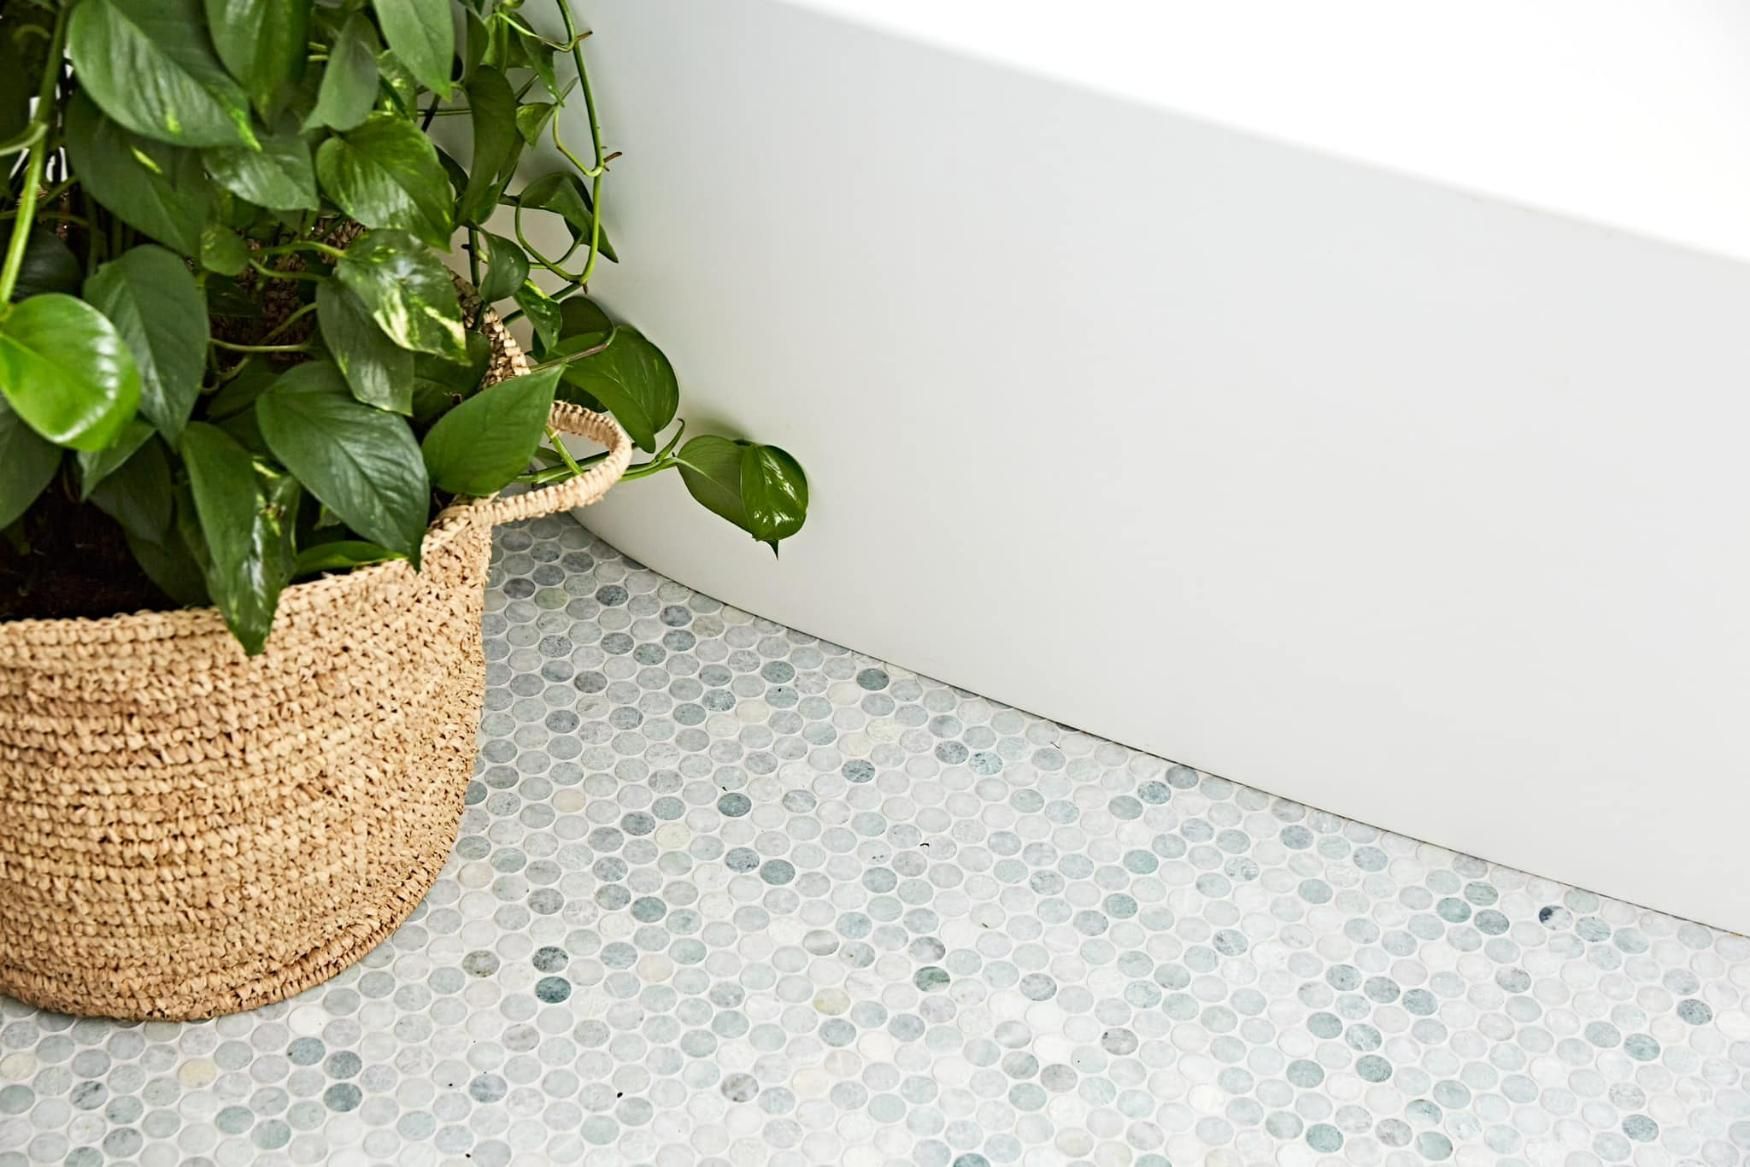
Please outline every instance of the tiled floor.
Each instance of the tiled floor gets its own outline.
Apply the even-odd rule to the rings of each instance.
[[[653,575],[558,518],[502,532],[488,607],[489,694],[481,764],[455,857],[426,903],[388,943],[332,983],[251,1015],[192,1025],[79,1022],[0,1001],[0,1164],[631,1164],[837,1165],[1170,1164],[1739,1164],[1750,1150],[1750,942],[1375,830],[1077,733],[757,620]]]

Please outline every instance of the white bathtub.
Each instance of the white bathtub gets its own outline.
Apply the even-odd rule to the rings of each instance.
[[[1750,56],[1743,15],[1723,5],[1468,5],[1450,28],[1414,28],[1401,5],[1235,5],[1191,6],[887,3],[871,24],[852,0],[808,8],[772,0],[601,0],[585,5],[615,164],[608,215],[624,263],[597,290],[676,359],[695,421],[718,421],[789,447],[811,470],[815,513],[780,561],[689,505],[677,480],[620,490],[586,521],[629,554],[726,601],[1067,723],[1338,813],[1728,928],[1750,930],[1750,278]]]

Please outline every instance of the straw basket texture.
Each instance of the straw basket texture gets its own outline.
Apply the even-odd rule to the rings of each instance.
[[[212,609],[0,624],[0,992],[67,1013],[128,1018],[198,1019],[274,1002],[333,976],[393,932],[427,892],[454,843],[472,766],[484,681],[481,617],[492,525],[594,502],[620,476],[630,457],[629,439],[612,419],[559,403],[550,419],[557,429],[602,441],[611,455],[582,477],[522,495],[458,504],[437,518],[424,540],[422,571],[397,561],[299,584],[284,591],[266,652],[248,659]],[[486,310],[483,328],[494,344],[490,381],[527,371],[526,360],[501,324]]]

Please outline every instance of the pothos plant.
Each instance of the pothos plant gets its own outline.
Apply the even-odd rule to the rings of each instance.
[[[417,563],[424,529],[447,499],[563,480],[587,468],[546,425],[555,398],[613,412],[648,459],[626,471],[629,480],[676,468],[697,501],[774,549],[805,521],[808,485],[799,464],[780,448],[712,434],[682,439],[676,375],[660,349],[585,296],[598,260],[616,261],[600,215],[608,163],[576,21],[563,0],[538,16],[511,0],[5,0],[0,15],[0,154],[11,161],[2,227],[10,227],[0,279],[0,519],[14,554],[28,552],[31,514],[50,504],[93,506],[113,520],[142,572],[176,604],[214,603],[248,653],[263,649],[281,590],[296,578],[398,557]],[[478,295],[533,326],[534,372],[481,388],[491,346],[467,325],[444,255],[455,243]],[[571,245],[548,255],[529,240],[537,215]],[[567,144],[563,111],[581,105],[589,145]]]

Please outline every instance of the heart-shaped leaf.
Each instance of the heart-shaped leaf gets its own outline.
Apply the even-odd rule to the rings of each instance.
[[[168,250],[144,244],[103,265],[85,284],[85,299],[108,317],[129,346],[142,383],[139,410],[173,443],[190,414],[201,386],[209,334],[204,296],[184,262]]]
[[[457,219],[463,223],[479,224],[495,210],[504,186],[514,168],[523,144],[515,123],[517,97],[502,73],[493,68],[481,67],[469,81],[467,90],[473,135],[473,150],[468,181],[457,210]]]
[[[792,536],[802,528],[808,507],[808,488],[805,474],[794,458],[781,448],[767,445],[752,445],[743,450],[740,470],[741,480],[740,493],[746,517],[745,527],[754,538],[772,546],[775,552],[779,540]]]
[[[561,314],[560,337],[565,340],[578,339],[584,342],[583,348],[607,342],[614,331],[614,324],[603,310],[595,302],[580,294],[575,294],[560,303]]]
[[[208,222],[202,232],[199,259],[201,267],[211,272],[229,276],[239,276],[248,266],[249,254],[247,244],[236,232],[216,222]]]
[[[360,403],[353,397],[338,368],[328,362],[312,362],[292,368],[258,399],[255,407],[262,435],[274,456],[350,528],[370,540],[417,561],[429,511],[429,483],[420,450],[405,419]]]
[[[468,360],[458,363],[424,353],[416,354],[414,361],[413,415],[416,422],[426,424],[440,416],[478,390],[491,361],[491,344],[481,333],[471,331],[467,335]]]
[[[322,337],[356,399],[368,405],[401,414],[411,414],[414,383],[414,354],[391,339],[378,325],[360,299],[336,280],[325,280],[317,286],[318,319]]]
[[[483,498],[497,493],[527,467],[544,433],[560,371],[556,367],[497,382],[459,404],[439,419],[423,440],[422,449],[431,480],[443,490]]]
[[[61,462],[62,450],[39,435],[11,410],[4,399],[0,399],[0,529],[10,526],[26,511],[53,478]]]
[[[374,6],[389,48],[421,84],[447,98],[451,92],[451,69],[455,51],[455,29],[449,0],[375,0]]]
[[[656,435],[673,420],[679,404],[678,382],[666,356],[634,329],[620,325],[600,353],[566,362],[560,396],[571,401],[570,391],[581,391],[608,408],[626,429],[639,448],[653,452],[656,448]]]
[[[93,305],[64,294],[50,293],[17,303],[0,322],[0,389],[15,412],[38,433],[56,444],[82,450],[96,450],[111,444],[134,413],[141,397],[141,377],[127,343],[107,317]]]
[[[264,649],[281,590],[291,577],[294,555],[292,542],[299,485],[292,477],[260,468],[252,454],[219,428],[198,422],[189,424],[182,437],[181,450],[188,476],[198,527],[208,593],[248,655],[257,655]]]
[[[241,83],[260,110],[270,110],[280,89],[300,78],[306,62],[310,0],[205,0],[206,23],[219,57],[234,78]]]
[[[531,280],[526,280],[514,295],[515,301],[524,312],[534,331],[538,349],[543,351],[559,341],[562,318],[560,304],[549,296]]]
[[[69,159],[84,191],[133,228],[191,258],[200,256],[203,230],[211,210],[214,196],[195,151],[176,148],[135,135],[105,115],[80,92],[68,103],[65,128]]]
[[[259,151],[241,147],[211,148],[202,153],[206,169],[215,181],[241,198],[258,206],[276,210],[316,210],[319,206],[314,168],[308,144],[296,133],[263,136]]]
[[[180,146],[255,145],[247,98],[214,55],[199,0],[82,0],[73,7],[68,29],[68,47],[81,88],[114,120],[141,135]]]
[[[489,305],[515,295],[527,278],[529,267],[527,256],[516,241],[481,230],[477,235],[477,240],[485,245],[484,259],[486,264],[486,273],[478,290],[482,301]]]
[[[374,27],[361,11],[350,16],[335,37],[318,87],[316,104],[304,123],[306,131],[323,125],[342,131],[352,130],[366,120],[376,99],[379,81],[377,58],[380,47]]]
[[[338,279],[359,299],[382,330],[400,347],[435,354],[461,362],[466,356],[462,319],[455,284],[447,268],[418,240],[401,231],[379,230],[366,233],[353,243],[335,269]]]
[[[776,550],[778,541],[795,534],[805,522],[808,500],[806,477],[797,461],[782,449],[715,435],[703,435],[687,441],[677,456],[683,481],[691,495],[702,505]]]
[[[352,218],[369,227],[396,228],[410,231],[436,248],[447,249],[452,231],[450,187],[431,140],[410,119],[393,113],[380,112],[371,114],[358,128],[322,143],[316,154],[316,170],[323,192]]]

